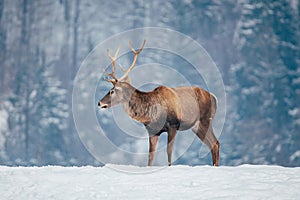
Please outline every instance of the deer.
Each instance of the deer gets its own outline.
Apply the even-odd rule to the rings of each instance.
[[[138,57],[145,45],[146,41],[145,39],[140,49],[135,50],[131,42],[129,41],[130,48],[133,53],[133,60],[130,66],[126,69],[120,65],[119,66],[124,73],[121,78],[117,78],[115,74],[116,70],[116,62],[120,47],[118,47],[114,56],[111,55],[109,49],[107,51],[107,56],[111,59],[112,73],[105,72],[104,80],[113,84],[113,86],[103,98],[98,102],[98,106],[101,110],[105,110],[117,105],[122,105],[126,113],[133,119],[143,124],[148,132],[149,140],[148,166],[152,166],[158,142],[158,139],[162,132],[167,132],[167,149],[168,165],[171,166],[172,160],[172,152],[177,131],[182,131],[191,129],[209,149],[211,153],[213,166],[219,166],[219,150],[220,144],[214,134],[212,124],[217,108],[217,100],[215,95],[197,86],[184,86],[172,88],[165,86],[157,86],[154,90],[146,92],[138,89],[131,85],[128,76],[134,67]]]

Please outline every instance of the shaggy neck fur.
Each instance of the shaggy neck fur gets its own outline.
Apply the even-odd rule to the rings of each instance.
[[[151,121],[149,113],[151,104],[151,96],[149,93],[140,91],[136,89],[135,90],[132,94],[130,100],[129,98],[128,102],[124,103],[124,108],[130,117],[142,123],[146,124],[150,122]]]

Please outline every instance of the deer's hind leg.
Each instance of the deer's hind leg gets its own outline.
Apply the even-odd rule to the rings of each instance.
[[[209,120],[199,120],[195,125],[192,130],[209,149],[211,152],[213,164],[214,166],[218,166],[219,164],[219,146],[220,146],[219,142],[214,135],[212,126],[211,119],[207,119]]]

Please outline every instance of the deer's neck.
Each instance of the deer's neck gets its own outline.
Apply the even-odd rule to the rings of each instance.
[[[127,101],[124,105],[125,112],[126,111],[130,117],[140,122],[145,124],[150,122],[149,109],[151,105],[151,96],[149,93],[140,91],[136,89],[132,94],[132,95],[128,102]]]

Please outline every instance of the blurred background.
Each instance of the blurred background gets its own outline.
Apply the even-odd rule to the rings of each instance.
[[[252,0],[203,0],[163,1],[130,0],[126,1],[116,0],[111,1],[85,0],[0,0],[0,165],[23,165],[27,166],[36,165],[96,165],[103,165],[94,159],[82,144],[75,130],[72,113],[72,96],[73,80],[82,61],[96,45],[113,35],[129,29],[149,26],[169,28],[186,34],[201,44],[211,56],[221,72],[225,85],[227,96],[227,115],[225,125],[220,139],[221,145],[221,165],[258,164],[273,164],[287,166],[300,166],[300,0],[283,0],[259,2]],[[210,155],[203,157],[199,156],[200,141],[195,141],[185,153],[174,164],[198,165],[211,163]],[[106,120],[104,124],[109,129],[112,125]],[[165,59],[161,53],[156,59]]]

